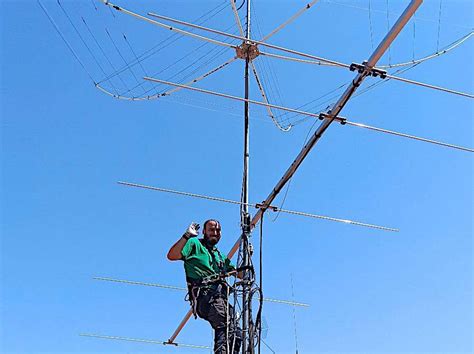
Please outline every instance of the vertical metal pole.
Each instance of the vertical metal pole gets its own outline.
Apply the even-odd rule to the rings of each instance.
[[[244,171],[243,175],[242,198],[243,205],[241,218],[242,222],[242,236],[243,258],[243,265],[247,267],[250,263],[249,244],[250,230],[250,217],[248,213],[248,204],[249,168],[249,101],[244,102],[244,156],[243,167]],[[253,352],[253,347],[249,335],[249,327],[251,323],[249,307],[249,293],[250,283],[245,283],[243,287],[242,298],[242,353]],[[244,95],[247,100],[249,97],[249,57],[247,51],[247,56],[245,60],[244,85],[245,92]],[[246,31],[247,44],[249,43],[250,35],[250,0],[247,0]],[[247,269],[244,273],[244,281],[249,280],[249,275]]]

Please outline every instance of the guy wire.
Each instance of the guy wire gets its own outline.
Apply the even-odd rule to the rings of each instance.
[[[439,3],[439,7],[438,22],[438,26],[437,43],[437,51],[439,51],[439,41],[440,37],[441,21],[442,4],[442,0],[440,0]]]
[[[171,45],[184,36],[181,34],[174,33],[163,40],[158,43],[138,56],[138,61],[143,61],[154,55],[160,51]],[[225,9],[225,5],[228,1],[224,1],[224,2],[214,8],[203,15],[195,19],[194,22],[201,24],[205,23],[212,18]],[[112,74],[100,81],[99,83],[106,81],[115,76],[127,70],[127,66],[124,66],[116,71]],[[218,8],[221,7],[216,13],[211,15],[209,18],[204,18],[209,14]],[[129,63],[130,66],[134,66],[139,62],[136,60],[134,60]],[[168,40],[170,42],[165,44]]]
[[[109,58],[93,33],[84,18],[81,15],[81,18],[88,32],[91,36],[102,54],[112,69],[115,71],[115,69]],[[117,96],[119,93],[114,84],[112,80],[110,78],[109,82]],[[105,78],[106,76],[107,78],[107,73],[103,72]],[[99,84],[105,80],[101,80],[97,83]]]
[[[83,69],[89,78],[93,83],[95,85],[97,84],[95,80],[94,80],[92,76],[86,68],[72,47],[66,39],[63,34],[46,9],[43,5],[40,0],[37,0],[37,2],[55,29],[74,57]]]
[[[143,81],[141,84],[139,81],[137,77],[131,67],[127,62],[127,61],[123,56],[109,32],[107,28],[105,28],[108,38],[109,38],[118,54],[120,56],[124,63],[127,68],[135,79],[135,80],[137,83],[142,89],[145,93],[145,90],[142,85],[143,85]],[[128,87],[125,88],[128,89]]]
[[[293,177],[293,175],[289,180],[286,187],[283,199],[274,218],[273,218],[272,222],[274,222],[277,220],[285,203]],[[304,141],[303,146],[307,144],[306,143],[308,139],[310,134],[317,122],[317,120],[315,120],[308,131]],[[262,213],[262,217],[263,219],[263,215]]]

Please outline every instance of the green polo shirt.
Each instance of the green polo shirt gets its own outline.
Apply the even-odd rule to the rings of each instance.
[[[201,280],[206,277],[217,274],[222,270],[218,268],[220,262],[222,264],[224,273],[235,269],[230,260],[219,252],[216,247],[213,248],[214,260],[209,251],[196,236],[188,240],[181,252],[182,258],[184,262],[186,277],[195,280]]]

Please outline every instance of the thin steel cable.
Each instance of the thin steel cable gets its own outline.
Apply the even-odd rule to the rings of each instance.
[[[156,54],[162,50],[168,47],[183,37],[185,37],[182,34],[174,33],[163,40],[158,43],[138,56],[139,60],[144,61],[150,57]],[[194,20],[194,22],[201,23],[205,23],[214,17],[225,9],[224,5],[228,2],[225,0],[224,2],[217,6],[213,9],[202,15]],[[116,73],[112,75],[117,75],[126,70],[127,70],[127,66],[120,68]],[[133,61],[129,63],[132,67],[138,63]],[[214,10],[218,11],[214,14],[210,15]],[[205,18],[208,14],[210,18]],[[165,43],[170,40],[172,42]],[[221,9],[217,8],[221,7]]]
[[[182,69],[176,73],[171,76],[170,79],[176,77],[190,68],[195,68],[190,72],[180,79],[185,80],[197,72],[211,63],[219,59],[222,54],[227,51],[225,48],[214,47],[214,48],[207,52],[196,60],[192,62]],[[197,66],[196,63],[200,62],[200,61],[210,57],[207,61]],[[215,55],[214,52],[218,52]]]
[[[66,17],[76,33],[92,57],[95,62],[99,67],[102,71],[104,71],[103,70],[96,57],[93,53],[89,46],[87,44],[76,26],[64,8],[59,0],[57,0],[57,3],[63,13]]]
[[[222,4],[217,6],[212,10],[198,18],[199,19],[203,18],[203,22],[205,22],[215,16],[225,8],[221,5],[225,5],[224,4],[223,2]],[[183,36],[181,35],[173,41],[165,46],[163,46],[154,51],[143,59],[144,60],[154,54],[158,51],[170,45]],[[143,84],[144,83],[138,83],[135,87],[130,90],[126,91],[122,96],[117,97],[117,98],[135,100],[134,97],[129,97],[123,96],[127,93],[134,89]],[[217,12],[209,16],[209,18],[205,19],[204,19],[206,15],[211,13],[215,10],[217,10]],[[106,88],[100,87],[98,88],[102,90],[102,91],[108,94],[111,94],[104,89]],[[130,65],[126,65],[121,71],[121,72],[127,69]],[[131,65],[131,66],[136,65],[136,62]],[[147,93],[151,90],[148,90],[144,93]],[[146,97],[145,99],[150,99],[150,97]],[[173,36],[171,36],[167,38],[171,38]],[[156,96],[152,98],[156,98]],[[221,9],[218,8],[221,7]]]
[[[360,6],[358,5],[353,5],[357,2],[353,1],[352,1],[348,3],[342,3],[337,1],[331,0],[324,0],[322,1],[328,4],[332,4],[345,7],[361,10],[368,11],[367,7]],[[449,24],[450,26],[455,27],[471,30],[472,28],[473,27],[462,25],[456,23],[444,21],[445,25]],[[436,18],[418,17],[418,20],[428,22],[438,23],[438,19]],[[386,14],[386,11],[382,10],[378,10],[372,9],[373,14],[374,13],[378,13],[384,15]],[[397,15],[399,14],[393,12],[389,12],[391,16],[392,15]]]
[[[266,88],[267,96],[271,101],[276,101],[274,94],[273,89],[269,83],[268,80],[268,75],[266,71],[266,69],[263,64],[262,66],[263,61],[261,60],[254,61],[254,63],[261,75],[261,77],[262,85]]]
[[[374,46],[373,39],[373,33],[372,22],[372,18],[371,13],[372,15],[371,6],[371,0],[368,0],[368,9],[369,9],[368,13],[369,25],[370,37],[371,47],[373,51]]]
[[[139,64],[142,70],[146,77],[148,74],[141,61],[139,61],[137,55],[132,46],[128,40],[128,39],[124,32],[123,35],[122,33],[123,37],[129,48],[135,59]]]
[[[273,80],[277,97],[280,104],[283,105],[284,103],[280,88],[281,86],[272,61],[268,60],[265,60],[267,65],[269,69],[271,80]]]
[[[126,66],[131,73],[137,83],[145,93],[145,90],[143,86],[142,86],[144,82],[140,83],[140,82],[135,74],[135,73],[130,66],[127,61],[123,56],[109,32],[107,28],[105,28],[108,38],[109,38],[118,54],[121,58]],[[129,91],[127,87],[126,86],[125,91],[126,89],[128,93]]]
[[[221,58],[224,53],[227,49],[226,48],[214,47],[203,55],[186,66],[176,73],[172,74],[169,78],[172,79],[183,73],[190,68],[194,69],[183,76],[179,79],[180,83],[185,81],[199,71],[204,68],[209,67],[210,64],[216,61]],[[189,57],[196,54],[196,50],[189,52],[186,57]],[[196,65],[207,57],[211,58],[199,65]],[[206,73],[200,76],[204,78],[211,74]],[[161,91],[160,94],[157,90],[157,96],[161,96],[165,92]],[[203,43],[205,44],[200,46],[197,48],[202,48],[210,43]],[[175,64],[185,59],[186,58],[181,58],[181,59],[175,62]],[[213,73],[218,71],[214,69],[210,71]],[[172,64],[167,67],[168,68],[175,66]],[[148,97],[147,99],[156,98],[154,97]],[[160,72],[165,71],[161,70]]]
[[[305,108],[320,100],[339,91],[350,83],[350,80],[349,82],[345,82],[339,85],[335,88],[316,98],[308,102],[297,107],[296,109],[307,109]],[[289,115],[289,112],[284,112],[281,116]],[[308,109],[312,111],[316,110],[313,108]],[[335,97],[339,97],[340,95],[339,94]],[[327,103],[327,100],[323,102],[323,105],[326,101]],[[295,116],[290,116],[290,118],[294,117]],[[331,101],[334,98],[330,98]],[[322,104],[318,104],[319,107]]]
[[[170,77],[172,78],[177,76],[186,70],[190,68],[195,68],[180,80],[184,80],[195,74],[195,73],[204,68],[211,63],[218,60],[227,50],[226,48],[214,47],[201,56],[197,59],[193,59],[193,62],[187,65],[185,69],[183,69],[177,73]],[[198,66],[195,65],[198,63],[205,60],[208,56],[212,59],[206,61]],[[193,53],[190,53],[192,57]],[[196,55],[196,52],[193,54]]]
[[[264,345],[274,354],[276,354],[276,353],[263,339],[261,340]]]
[[[177,73],[170,76],[173,78],[184,72],[190,68],[194,68],[193,70],[182,76],[179,80],[180,82],[184,82],[203,68],[208,67],[210,63],[212,63],[219,59],[226,50],[227,49],[221,49],[214,55],[210,55],[214,52],[212,51],[206,53],[202,56],[195,62],[190,63],[186,67],[182,69]],[[214,69],[200,76],[200,77],[204,78],[217,71],[216,69]],[[196,63],[206,57],[211,57],[207,61],[196,67]],[[219,65],[218,69],[220,69],[226,66]],[[166,91],[162,91],[159,96],[162,96]],[[216,47],[212,49],[219,49],[219,47]],[[190,82],[193,83],[194,79]]]
[[[269,103],[258,74],[254,64],[251,62],[252,71],[253,71],[255,79],[256,79],[257,85],[261,93],[261,95],[265,103]],[[281,131],[286,132],[290,131],[292,126],[290,124],[285,127],[279,124],[272,112],[270,107],[267,106],[268,114],[274,123],[277,128]]]
[[[212,349],[208,346],[200,345],[195,345],[180,343],[169,343],[168,341],[164,341],[145,339],[126,337],[95,334],[85,333],[80,333],[79,336],[95,338],[114,340],[145,343],[151,344],[168,345],[179,347],[182,347],[200,349]]]
[[[194,61],[183,69],[168,78],[172,79],[177,76],[191,67],[194,67],[194,70],[183,77],[182,77],[180,81],[183,81],[213,61],[217,60],[223,53],[226,49],[225,48],[218,51],[219,47],[215,47],[207,52],[202,56]],[[195,49],[191,51],[186,55],[180,59],[169,65],[164,69],[160,70],[159,73],[160,73],[170,68],[189,57],[196,54],[196,51],[210,44],[206,42],[202,44]],[[207,56],[211,56],[212,59],[201,65],[196,67],[197,63]],[[158,90],[155,95],[146,97],[147,100],[152,99],[160,97],[163,93],[163,91],[159,93]],[[219,53],[215,55],[212,54],[216,51]],[[151,91],[151,89],[145,92],[145,94]],[[228,27],[231,28],[232,26]],[[153,87],[156,88],[156,86]]]
[[[286,200],[290,187],[293,177],[293,175],[289,180],[286,187],[284,195],[277,212],[275,216],[272,220],[272,222],[275,222],[278,218],[280,214],[280,211],[284,204],[285,204]],[[308,131],[303,143],[303,147],[305,146],[311,133],[315,126],[318,121],[316,120],[315,120]],[[318,100],[338,90],[347,85],[347,83],[344,83],[328,93],[321,96],[312,101]],[[298,107],[298,109],[300,109],[308,105],[309,103],[303,105]],[[306,118],[299,120],[303,121],[309,118],[310,117],[306,117]],[[339,93],[337,96],[332,96],[335,97],[339,97]],[[298,122],[295,122],[294,125],[298,124]]]
[[[264,75],[267,76],[267,82],[263,87],[269,87],[271,94],[271,100],[278,103],[278,104],[283,105],[284,102],[281,93],[280,85],[278,80],[278,76],[275,73],[275,69],[272,61],[265,57],[261,57],[261,59],[257,62],[261,61]],[[261,29],[261,25],[260,16],[257,16],[256,12],[255,7],[253,7],[254,11],[254,18],[257,20],[253,22],[256,23],[257,33],[260,38],[264,36],[263,35]],[[278,120],[279,118],[278,111],[276,117]]]
[[[389,11],[389,0],[386,0],[386,11],[387,33],[389,32],[390,28]],[[389,66],[391,63],[391,45],[389,45],[388,50]]]
[[[116,183],[126,186],[157,191],[197,198],[227,203],[237,205],[245,205],[253,207],[258,207],[258,205],[254,203],[245,203],[238,201],[231,200],[223,198],[210,196],[187,192],[178,191],[169,189],[156,187],[133,183],[120,181]],[[395,228],[387,227],[345,219],[331,217],[323,215],[312,214],[304,212],[282,209],[276,209],[282,212],[294,215],[305,216],[313,218],[349,224],[359,226],[377,229],[387,231],[398,232],[399,230]]]
[[[298,353],[298,344],[297,331],[297,327],[296,314],[295,307],[292,308],[293,312],[294,331],[295,345],[296,353]],[[294,291],[293,278],[293,274],[290,274],[291,284],[291,291],[292,297],[294,300]]]
[[[243,37],[244,35],[244,30],[243,30],[239,14],[238,15],[238,10],[235,5],[235,1],[233,0],[229,1],[231,2],[232,11],[234,16],[235,22],[236,23],[239,30],[240,35]]]
[[[94,85],[96,85],[96,81],[94,80],[92,76],[78,56],[63,34],[46,9],[43,5],[40,0],[37,0],[37,2],[59,35],[70,51],[73,56],[80,65]]]
[[[283,207],[286,201],[287,196],[292,182],[293,176],[288,180],[285,190],[285,192],[277,212],[275,216],[272,220],[272,222],[275,222],[278,218],[280,214],[280,211]],[[311,133],[315,126],[318,121],[314,119],[314,121],[307,133],[302,146],[304,147],[306,144]]]
[[[459,46],[469,38],[474,35],[474,31],[470,31],[470,32],[456,40],[447,46],[442,51],[436,52],[424,57],[405,62],[390,64],[389,66],[388,64],[378,65],[377,68],[384,68],[382,69],[393,68],[403,66],[407,66],[427,61],[447,53]],[[260,55],[271,57],[284,60],[316,65],[334,66],[334,65],[319,61],[313,60],[298,59],[298,58],[270,53],[260,51]]]
[[[412,18],[413,20],[413,35],[412,56],[412,62],[416,61],[415,60],[415,56],[416,38],[416,13],[415,13]]]
[[[437,51],[439,51],[439,42],[440,38],[441,20],[442,2],[442,0],[440,0],[439,3],[439,8],[438,21],[438,25],[437,42]]]
[[[99,9],[97,8],[94,0],[90,0],[92,5],[96,11]]]
[[[205,42],[187,53],[187,54],[167,66],[159,71],[151,75],[155,76],[160,74],[171,68],[186,59],[196,54],[197,51],[209,45],[209,43]],[[180,70],[179,72],[175,73],[168,78],[171,79],[175,77],[179,74],[191,67],[195,67],[196,63],[200,61],[204,58],[213,54],[214,52],[219,50],[219,47],[214,47],[199,58],[194,60],[192,63],[187,65],[185,69]],[[141,99],[149,100],[159,98],[164,91],[158,92],[158,91],[153,95],[149,96],[140,98],[131,98],[131,100],[143,100]],[[135,85],[128,91],[124,92],[122,96],[117,98],[123,99],[127,99],[126,94],[131,91],[138,87],[140,85]],[[217,59],[226,49],[221,49],[218,55],[214,55],[212,59]],[[157,85],[154,85],[152,89],[148,89],[143,93],[146,94],[156,89]],[[203,66],[199,66],[198,69],[202,67]],[[197,70],[195,68],[194,72]]]
[[[108,62],[114,72],[116,69],[112,62],[110,61],[108,57],[105,53],[100,45],[95,38],[95,37],[90,30],[86,23],[86,27],[88,28],[89,32],[93,37],[101,50],[102,53]],[[118,78],[124,87],[125,90],[128,87],[121,76],[118,76]],[[96,85],[96,86],[105,81],[105,79],[101,81]],[[106,32],[108,33],[107,29],[105,27]],[[111,81],[112,88],[113,87],[114,87],[112,83]],[[83,21],[84,23],[86,22],[84,21]],[[108,80],[110,80],[109,78]]]
[[[428,88],[446,92],[449,93],[459,95],[470,98],[474,98],[474,95],[467,93],[450,89],[425,83],[399,77],[392,75],[387,74],[386,77],[389,79],[393,79],[407,83],[413,84],[421,86]],[[462,38],[462,41],[466,40],[473,34],[471,33]],[[410,64],[420,64],[420,62],[417,62],[413,63],[406,63],[407,65]]]
[[[234,49],[237,47],[234,45],[230,45],[221,41],[210,39],[210,38],[195,34],[189,31],[183,30],[179,28],[164,24],[133,12],[126,9],[118,6],[107,1],[106,5],[112,7],[116,10],[144,21],[169,30],[174,31],[178,33],[202,40],[222,46]],[[149,16],[153,16],[157,17],[158,16],[152,13],[148,13]],[[197,26],[196,24],[192,26]]]
[[[269,100],[277,103],[277,98],[275,94],[274,82],[270,79],[272,79],[269,75],[269,70],[267,70],[267,62],[266,58],[262,57],[258,60],[254,61],[254,63],[262,74],[262,80],[263,84],[267,91]],[[258,17],[254,6],[251,10],[253,15],[254,20],[253,22],[255,26],[254,31],[258,36],[259,38],[263,36],[260,27],[260,18]]]
[[[88,32],[91,36],[98,47],[101,53],[109,64],[112,69],[115,70],[114,67],[109,58],[106,54],[104,50],[91,30],[84,18],[81,16],[82,21],[84,24]],[[109,80],[109,82],[112,87],[117,95],[119,94],[112,80]],[[105,78],[107,75],[102,69]],[[103,81],[99,81],[98,84],[101,82]]]
[[[110,7],[109,8],[110,11],[109,12],[114,19],[116,18],[115,14],[114,13]]]
[[[74,23],[69,15],[59,0],[57,0],[57,3],[60,8],[73,28],[75,32],[80,39],[83,44],[84,45],[96,64],[104,74],[105,76],[105,73],[97,58],[88,45],[81,34],[77,27]]]

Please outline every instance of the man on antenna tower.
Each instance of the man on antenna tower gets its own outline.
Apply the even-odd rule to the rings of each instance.
[[[197,238],[200,225],[193,222],[178,241],[170,249],[167,256],[170,261],[183,260],[188,288],[188,297],[195,317],[199,316],[209,322],[214,330],[214,353],[224,354],[239,353],[241,344],[241,330],[236,322],[234,309],[228,302],[230,288],[225,281],[225,277],[229,273],[237,274],[235,268],[227,257],[222,255],[216,246],[221,237],[221,226],[218,220],[210,219],[204,222],[202,239]]]

